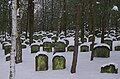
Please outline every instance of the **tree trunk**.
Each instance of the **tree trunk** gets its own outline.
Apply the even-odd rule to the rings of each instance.
[[[57,32],[58,30],[57,35],[62,31],[61,27],[61,23],[62,11],[62,0],[60,0],[59,6],[60,4],[60,9],[59,18],[58,27]]]
[[[81,20],[80,19],[81,23],[80,26],[81,24],[81,42],[84,43],[84,20],[85,16],[84,18],[85,13],[84,15],[85,11],[85,8],[84,1],[82,1],[81,8],[82,6],[81,11],[81,16],[80,14]]]
[[[46,20],[46,14],[45,16],[46,10],[45,12],[46,7],[45,9],[46,0],[42,0],[42,7],[43,5],[42,12],[42,31],[45,31],[45,27],[46,25],[45,26]]]
[[[79,25],[79,18],[78,18],[80,15],[79,16],[80,12],[79,14],[80,10],[80,6],[81,7],[79,3],[77,6],[77,10],[76,15],[77,13],[76,17],[77,15],[76,19],[77,19],[76,23],[75,34],[75,46],[74,44],[75,49],[73,55],[73,59],[71,69],[71,73],[76,73],[77,60],[78,56],[78,39]]]
[[[54,13],[54,0],[52,0],[51,3],[51,26],[50,30],[53,31],[54,31],[54,25],[53,27],[54,23],[53,25]]]
[[[93,36],[92,40],[92,44],[91,47],[92,45],[91,50],[91,59],[90,59],[92,62],[94,55],[94,51],[93,53],[94,49],[93,51],[94,45],[94,41],[95,41],[94,37],[95,33],[96,21],[96,0],[92,0],[91,11],[91,19],[92,23],[91,21],[92,31]]]
[[[12,40],[11,38],[12,42],[12,47],[10,55],[11,60],[10,61],[10,72],[9,79],[15,79],[15,60],[16,46],[16,34],[17,28],[16,30],[17,24],[17,16],[16,18],[17,14],[17,10],[16,12],[17,8],[17,1],[16,0],[12,0],[12,38],[11,36]]]
[[[66,30],[67,28],[66,29],[67,25],[67,17],[66,12],[67,14],[66,9],[66,0],[63,0],[63,30],[65,34],[66,37]]]
[[[28,0],[28,21],[29,33],[29,40],[30,46],[33,42],[33,38],[34,28],[34,5],[33,1],[35,0]]]
[[[20,11],[21,7],[19,6],[20,4],[19,5],[20,1],[21,0],[17,0],[17,9],[18,7],[17,12],[18,12],[17,15],[17,31],[16,44],[16,63],[21,63],[22,61],[22,49],[20,37],[21,31],[21,19],[22,19],[20,15]]]

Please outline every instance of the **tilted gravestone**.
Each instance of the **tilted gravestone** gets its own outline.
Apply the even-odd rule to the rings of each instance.
[[[103,66],[101,68],[101,73],[113,73],[117,74],[118,72],[118,68],[116,68],[114,64],[111,64]]]
[[[48,56],[45,54],[38,54],[35,58],[35,64],[36,68],[35,66],[36,70],[37,71],[44,71],[48,70]]]
[[[66,46],[66,48],[69,44],[69,40],[65,39],[64,39],[66,43],[65,42]]]
[[[53,70],[61,70],[66,68],[66,58],[65,60],[64,56],[61,56],[57,55],[55,56],[54,56],[52,61],[53,65]]]

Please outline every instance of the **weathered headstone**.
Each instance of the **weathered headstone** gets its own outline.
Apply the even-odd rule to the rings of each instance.
[[[74,51],[74,47],[75,46],[71,45],[67,47],[67,51]]]
[[[38,54],[37,56],[36,54],[35,61],[36,61],[35,65],[36,67],[35,66],[36,70],[37,71],[44,71],[48,70],[48,56],[45,54]]]
[[[110,47],[106,44],[99,44],[95,45],[93,49],[93,53],[94,57],[99,57],[106,58],[110,57]]]
[[[40,45],[39,45],[35,43],[34,42],[31,46],[31,53],[38,53],[36,52],[40,51]]]
[[[101,73],[113,73],[117,74],[118,72],[118,68],[116,68],[114,64],[107,64],[109,65],[102,66],[101,69]]]
[[[55,56],[54,56],[52,61],[53,65],[53,70],[61,70],[66,68],[66,58],[65,60],[64,56],[61,56],[57,55]]]
[[[52,52],[52,43],[50,42],[44,42],[43,45],[43,51],[50,52]]]
[[[89,52],[89,46],[85,45],[81,45],[80,48],[80,52]]]
[[[120,51],[120,46],[115,46],[115,51]]]
[[[54,47],[54,51],[57,52],[65,52],[66,50],[65,51],[66,46],[64,42],[56,42]]]

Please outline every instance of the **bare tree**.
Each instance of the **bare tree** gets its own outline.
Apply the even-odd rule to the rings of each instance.
[[[33,41],[33,37],[31,36],[33,36],[34,28],[34,0],[28,0],[28,23],[29,31],[29,35],[30,45],[31,45]]]
[[[80,13],[80,8],[81,4],[79,3],[77,6],[77,10],[76,14],[78,14],[76,16],[77,21],[76,22],[75,35],[75,46],[74,44],[75,48],[73,55],[73,59],[71,69],[71,73],[76,73],[77,60],[78,56],[78,39],[79,25],[79,20],[81,19],[77,18],[77,17],[81,16],[79,15]]]
[[[17,10],[16,12],[17,8],[17,0],[12,0],[12,37],[11,35],[12,39],[12,47],[10,55],[11,60],[10,61],[10,74],[9,79],[15,79],[15,60],[16,46],[16,34],[17,28],[16,30],[17,24]]]
[[[16,63],[21,63],[22,61],[22,49],[20,37],[21,37],[21,22],[23,14],[23,0],[17,0],[17,31],[16,44]]]

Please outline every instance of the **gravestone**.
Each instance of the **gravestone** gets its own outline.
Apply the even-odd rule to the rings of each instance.
[[[50,52],[52,52],[52,43],[50,42],[44,42],[43,45],[43,51]]]
[[[93,39],[95,42],[95,36],[91,35],[88,37],[88,41],[91,42],[92,42]]]
[[[80,48],[80,52],[89,52],[89,46],[85,45],[81,45]]]
[[[117,39],[117,41],[120,41],[120,36],[118,36]]]
[[[31,45],[31,53],[38,53],[36,52],[40,51],[40,45],[39,45],[35,43],[34,43],[32,44]]]
[[[2,45],[2,49],[4,49],[6,44],[9,44],[9,42],[3,42]]]
[[[115,46],[115,51],[120,51],[120,46]]]
[[[67,51],[71,51],[69,52],[74,51],[74,47],[75,46],[71,45],[67,47]]]
[[[60,55],[56,56],[58,55],[54,56],[52,61],[53,65],[53,70],[60,70],[65,69],[66,65],[66,58],[65,60],[64,56],[58,56]]]
[[[13,46],[9,43],[7,44],[5,44],[4,49],[4,51],[5,55],[9,54],[11,51],[11,46]]]
[[[66,43],[65,42],[66,46],[66,48],[69,44],[69,40],[65,39],[64,39]]]
[[[6,61],[10,61],[10,53],[6,55],[5,54]]]
[[[43,36],[44,35],[38,35],[38,39],[42,40]]]
[[[55,41],[53,42],[57,42],[58,38],[57,36],[52,36],[51,39]]]
[[[22,43],[22,49],[25,49],[27,47],[25,43]]]
[[[65,52],[66,44],[63,42],[56,42],[54,47],[54,51],[57,52]]]
[[[104,43],[109,45],[110,47],[110,51],[112,51],[112,49],[113,43],[111,39],[106,39],[105,38]]]
[[[33,39],[38,40],[38,36],[39,35],[35,34],[33,35]]]
[[[37,71],[44,71],[48,70],[48,56],[45,54],[38,54],[35,58],[35,62],[36,60],[35,64],[36,68],[35,66],[36,70]]]
[[[110,65],[106,65],[102,67],[101,68],[101,73],[113,73],[117,74],[118,72],[118,68],[116,68],[114,64],[108,64]]]
[[[95,57],[99,57],[106,58],[110,57],[110,47],[106,44],[98,44],[94,46],[93,51],[93,56]]]

